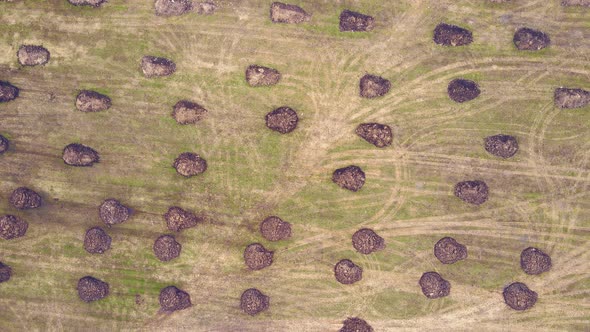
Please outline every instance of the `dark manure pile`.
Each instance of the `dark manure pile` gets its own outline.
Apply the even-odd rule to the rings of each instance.
[[[178,243],[172,235],[162,235],[156,239],[153,246],[153,250],[157,258],[161,261],[166,262],[178,257],[180,255],[182,247],[180,243]]]
[[[351,165],[346,167],[337,169],[333,172],[332,181],[342,188],[355,192],[361,189],[365,182],[365,174],[359,166]]]
[[[176,169],[177,173],[185,177],[190,177],[204,173],[207,169],[207,161],[195,153],[185,152],[179,155],[174,161],[173,166]]]
[[[264,246],[258,243],[254,243],[247,246],[244,252],[244,258],[245,262],[249,269],[254,270],[260,270],[271,265],[273,261],[273,256],[274,252],[265,249]]]
[[[43,65],[47,63],[50,59],[50,53],[47,49],[42,46],[32,45],[21,45],[17,52],[17,56],[19,64],[25,66],[32,66]]]
[[[19,96],[19,89],[15,86],[8,82],[4,81],[0,81],[0,102],[7,102],[11,101],[15,99]]]
[[[77,143],[73,143],[68,145],[64,148],[62,157],[66,165],[81,167],[87,167],[91,166],[95,163],[98,163],[100,158],[98,152],[90,147]]]
[[[84,6],[95,7],[99,7],[108,1],[106,0],[68,0],[69,3],[76,6]]]
[[[483,181],[477,180],[471,181],[463,181],[456,184],[454,190],[454,195],[459,198],[465,202],[476,205],[480,205],[487,201],[488,197],[489,191],[487,184]]]
[[[25,235],[28,228],[28,223],[16,216],[12,215],[5,215],[0,218],[0,238],[8,240],[21,237]]]
[[[334,267],[334,271],[335,277],[337,281],[343,284],[352,284],[357,282],[361,280],[362,278],[363,269],[359,266],[355,264],[349,259],[341,259]]]
[[[454,25],[444,23],[440,23],[435,27],[434,31],[433,40],[436,44],[444,46],[462,46],[471,44],[473,41],[473,37],[472,32],[464,28]]]
[[[186,292],[174,286],[167,286],[160,291],[159,300],[160,306],[162,311],[167,312],[171,312],[181,310],[188,308],[192,306],[190,295]]]
[[[479,96],[481,92],[478,84],[473,81],[464,79],[454,79],[448,84],[447,91],[449,98],[458,103],[461,103],[473,100]]]
[[[8,139],[5,137],[1,135],[0,136],[0,155],[7,151],[9,147],[10,143]]]
[[[109,293],[109,284],[105,282],[91,276],[85,276],[78,281],[77,289],[80,299],[85,302],[90,302],[99,300],[105,298]]]
[[[179,16],[191,11],[193,8],[193,4],[191,0],[155,0],[154,5],[155,10],[155,14],[159,16]]]
[[[584,107],[590,104],[590,91],[585,90],[578,88],[568,88],[560,87],[555,90],[554,95],[554,102],[557,107],[564,109],[571,109]]]
[[[295,5],[278,2],[273,2],[270,7],[270,17],[272,22],[277,23],[282,23],[297,24],[310,21],[311,15],[300,7]]]
[[[266,122],[266,126],[270,129],[278,132],[282,134],[286,134],[292,132],[297,126],[299,120],[296,111],[289,107],[284,106],[276,109],[268,113],[265,117]]]
[[[251,64],[253,65],[248,66],[245,73],[245,78],[248,84],[253,87],[262,86],[269,86],[277,84],[281,80],[281,75],[279,71],[275,69],[267,67]]]
[[[446,280],[441,277],[439,273],[433,272],[425,272],[419,280],[419,284],[423,293],[426,297],[430,299],[434,299],[444,297],[450,295],[451,284]]]
[[[204,119],[208,115],[208,110],[196,103],[186,100],[181,100],[176,103],[173,108],[172,116],[178,124],[186,125],[187,124],[194,124]]]
[[[550,39],[548,35],[541,31],[525,27],[517,30],[514,34],[513,41],[515,45],[518,50],[533,51],[544,49],[550,45]]]
[[[2,262],[0,262],[0,283],[8,281],[10,279],[12,275],[12,271],[11,267],[7,265]]]
[[[111,226],[117,224],[123,223],[129,218],[131,214],[131,210],[127,207],[122,204],[116,199],[109,198],[102,203],[99,208],[99,215],[101,219],[106,225]]]
[[[348,10],[343,10],[340,15],[339,31],[344,32],[357,32],[370,31],[374,29],[375,25],[375,20],[372,16],[366,15],[361,13]]]
[[[521,311],[526,310],[532,308],[535,304],[538,298],[538,294],[534,291],[530,290],[526,284],[518,282],[515,282],[506,287],[503,291],[503,296],[506,304],[511,308],[515,310]]]
[[[88,90],[81,90],[76,98],[75,105],[78,110],[84,112],[97,112],[106,110],[110,108],[112,104],[111,99],[107,96],[94,91]]]
[[[264,294],[257,289],[251,288],[243,292],[240,299],[240,308],[246,313],[253,316],[258,314],[268,309],[270,305],[270,297]]]
[[[373,328],[364,320],[360,318],[352,317],[351,318],[347,318],[343,323],[343,327],[338,331],[340,332],[374,332]]]
[[[536,275],[550,270],[552,266],[551,258],[549,255],[537,248],[529,247],[522,251],[520,258],[520,265],[524,272],[530,275]]]
[[[353,247],[359,252],[363,254],[370,254],[376,251],[381,250],[385,248],[385,242],[383,238],[378,235],[371,229],[364,228],[359,230],[353,234],[352,239]]]
[[[441,263],[446,264],[452,264],[458,261],[463,260],[467,258],[467,250],[466,246],[458,242],[452,237],[444,237],[437,242],[434,247],[434,255]]]
[[[359,84],[359,93],[361,97],[366,98],[374,98],[382,96],[386,94],[390,91],[391,85],[390,81],[382,77],[370,74],[366,74],[360,79]]]
[[[376,123],[363,123],[358,125],[355,132],[359,137],[379,148],[384,148],[391,145],[392,143],[393,136],[391,128],[387,125]]]
[[[562,6],[575,6],[590,7],[590,0],[562,0],[561,3]]]
[[[270,241],[278,241],[282,240],[287,239],[291,236],[291,223],[287,222],[276,216],[268,216],[260,225],[260,232],[264,238]]]
[[[24,187],[19,187],[13,191],[9,199],[10,204],[16,208],[21,210],[32,209],[40,207],[42,203],[42,199],[40,195],[36,192],[28,188]]]
[[[500,157],[505,159],[513,156],[517,153],[519,148],[518,143],[515,137],[508,135],[499,134],[484,138],[484,147],[487,152],[495,156]]]
[[[92,254],[101,254],[110,249],[112,239],[102,228],[98,227],[94,227],[87,230],[84,240],[84,249],[88,252]]]
[[[166,58],[151,56],[143,56],[141,60],[141,68],[144,75],[146,78],[169,76],[173,74],[176,70],[176,64],[172,61]]]
[[[202,218],[197,217],[195,214],[190,211],[183,209],[179,207],[173,206],[168,209],[168,210],[164,215],[168,229],[172,231],[178,232],[184,229],[195,227],[198,223],[202,221]]]

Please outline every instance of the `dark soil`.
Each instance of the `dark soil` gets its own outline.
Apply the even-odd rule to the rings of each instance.
[[[355,32],[370,31],[374,29],[375,25],[375,19],[371,16],[348,10],[343,10],[340,15],[340,21],[339,28],[341,32]]]
[[[352,284],[357,282],[362,279],[362,275],[363,269],[359,266],[355,264],[350,260],[346,259],[341,260],[335,265],[334,270],[335,277],[337,281],[343,284]]]
[[[160,291],[159,300],[161,310],[167,312],[171,312],[181,310],[188,308],[192,306],[190,295],[186,292],[174,286],[169,286],[164,288]]]
[[[34,191],[28,188],[24,187],[20,187],[15,189],[11,195],[9,199],[10,203],[16,208],[21,210],[37,208],[42,205],[42,199],[40,195]]]
[[[0,155],[4,153],[4,152],[8,150],[10,144],[9,140],[5,137],[1,135],[0,136]]]
[[[543,49],[550,45],[550,40],[549,36],[541,31],[528,28],[524,27],[517,30],[514,35],[513,41],[516,47],[520,50],[535,51]]]
[[[471,31],[461,27],[444,23],[440,23],[434,30],[433,41],[437,44],[445,46],[462,46],[470,44],[473,40],[473,36]]]
[[[12,268],[11,270],[10,266],[3,264],[5,263],[0,262],[0,283],[8,281],[11,277],[12,273]]]
[[[383,148],[391,145],[392,143],[393,136],[391,128],[387,125],[376,123],[362,123],[356,128],[355,133],[363,139],[379,148]]]
[[[166,220],[167,226],[169,230],[178,232],[184,229],[189,228],[195,227],[198,223],[203,221],[203,220],[190,211],[183,209],[179,207],[173,206],[168,209],[168,210],[164,215],[164,219]]]
[[[294,130],[297,126],[299,120],[296,112],[292,109],[288,107],[283,106],[274,110],[266,115],[266,126],[270,129],[278,132],[282,134],[287,134]]]
[[[15,86],[8,82],[4,81],[0,81],[0,102],[7,102],[11,101],[15,99],[19,96],[19,89]]]
[[[491,154],[498,157],[505,158],[509,158],[515,155],[519,148],[518,143],[515,137],[507,135],[500,134],[492,136],[486,137],[484,140],[484,146],[486,151]]]
[[[259,314],[259,313],[268,309],[270,305],[270,297],[265,295],[257,289],[253,288],[248,289],[242,293],[240,301],[240,306],[242,310],[248,314],[253,316]]]
[[[50,53],[47,49],[42,46],[30,45],[21,45],[17,52],[17,56],[19,64],[26,66],[32,66],[43,65],[47,63],[50,59]]]
[[[169,261],[179,256],[181,252],[182,247],[180,243],[178,243],[172,235],[162,235],[156,239],[153,246],[153,250],[157,258],[161,261]]]
[[[577,88],[566,88],[562,87],[556,89],[554,93],[554,102],[557,107],[564,109],[568,109],[579,108],[584,107],[590,104],[590,91],[585,90]]]
[[[28,228],[28,223],[16,216],[12,215],[5,215],[0,218],[0,238],[7,240],[16,238],[24,236]]]
[[[172,61],[166,58],[151,56],[143,56],[141,62],[141,68],[144,75],[146,78],[157,77],[168,76],[172,74],[176,71],[176,64]]]
[[[202,158],[197,154],[188,152],[184,152],[179,155],[174,161],[173,166],[176,170],[178,174],[186,177],[190,177],[204,173],[207,169],[207,164],[206,160]]]
[[[201,15],[213,15],[217,8],[217,5],[211,2],[205,1],[207,2],[201,2],[197,3],[197,13]]]
[[[530,289],[524,283],[516,282],[506,287],[503,292],[503,296],[506,304],[513,309],[521,311],[526,310],[532,308],[535,304],[538,298],[538,294]]]
[[[281,75],[279,71],[275,69],[267,67],[256,65],[251,65],[246,68],[245,77],[248,84],[253,87],[260,86],[269,86],[277,84],[281,80]]]
[[[84,241],[84,249],[88,252],[92,254],[101,254],[110,249],[112,239],[102,228],[98,227],[94,227],[87,230]]]
[[[112,104],[111,99],[107,96],[94,91],[87,90],[83,90],[77,95],[75,104],[77,109],[83,112],[97,112],[106,110],[110,108]]]
[[[427,298],[432,299],[448,296],[450,293],[451,286],[449,282],[441,277],[438,273],[434,272],[425,272],[419,280],[419,284],[421,288],[423,293]]]
[[[488,194],[489,190],[487,185],[484,181],[476,180],[471,181],[463,181],[456,184],[454,190],[454,195],[464,201],[471,204],[478,205],[482,204],[488,200]]]
[[[533,247],[529,247],[522,251],[520,259],[520,263],[521,267],[525,273],[532,275],[536,275],[550,270],[552,266],[551,257],[539,249]]]
[[[122,223],[126,221],[131,215],[131,210],[127,207],[122,204],[117,200],[109,198],[102,203],[99,208],[99,215],[101,219],[105,224],[109,226]]]
[[[174,105],[172,115],[176,122],[183,125],[190,124],[194,124],[200,121],[206,117],[208,113],[208,110],[196,103],[186,100],[181,100]]]
[[[381,250],[385,248],[385,243],[383,238],[378,235],[371,229],[364,228],[359,230],[353,234],[352,239],[353,247],[359,252],[363,254],[369,254],[373,252]]]
[[[86,302],[90,302],[94,301],[99,300],[108,296],[109,292],[109,284],[105,282],[95,278],[91,276],[85,276],[79,280],[77,288],[80,299]]]
[[[355,192],[361,189],[365,182],[365,174],[359,166],[351,165],[343,168],[337,169],[333,172],[332,181],[342,188]]]
[[[270,7],[270,17],[272,22],[277,23],[287,23],[296,24],[309,21],[312,16],[309,14],[299,6],[277,2],[273,2]]]
[[[278,241],[286,239],[291,236],[291,223],[287,222],[276,216],[268,216],[260,225],[260,232],[264,238],[270,241]]]
[[[91,148],[87,146],[77,143],[73,143],[68,145],[64,148],[62,157],[64,161],[67,165],[74,166],[78,166],[82,167],[91,166],[95,163],[99,162],[100,158],[98,152]]]
[[[159,16],[179,16],[185,14],[193,9],[193,5],[191,0],[155,0],[154,4],[155,8],[155,14]]]
[[[103,4],[107,2],[107,0],[68,0],[69,3],[76,6],[84,6],[99,7]]]
[[[466,102],[474,99],[478,97],[481,92],[479,88],[478,84],[473,81],[464,79],[453,79],[449,84],[447,90],[449,97],[454,101],[460,103]]]
[[[341,332],[372,332],[374,331],[372,327],[364,320],[360,318],[347,318],[343,323],[343,327],[338,331]]]
[[[437,258],[440,261],[444,264],[452,264],[458,261],[463,260],[467,258],[467,248],[462,244],[458,242],[452,237],[444,237],[437,242],[434,247],[434,254]]]
[[[577,6],[590,7],[590,0],[562,0],[561,3],[562,6]]]
[[[258,243],[254,243],[247,246],[244,252],[244,259],[247,266],[252,270],[260,270],[266,267],[271,265],[273,261],[273,256],[274,252],[266,250],[263,245]]]
[[[359,84],[360,92],[360,96],[366,98],[374,98],[382,96],[388,93],[391,87],[391,82],[383,77],[378,76],[369,74],[365,74],[360,80]]]

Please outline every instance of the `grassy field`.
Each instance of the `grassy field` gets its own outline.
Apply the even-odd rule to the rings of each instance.
[[[155,17],[152,0],[111,0],[100,9],[73,7],[64,0],[0,2],[0,78],[22,88],[19,99],[0,105],[0,133],[11,140],[11,149],[0,157],[0,214],[15,214],[30,222],[26,237],[0,242],[0,260],[13,268],[13,279],[0,285],[0,330],[82,330],[337,331],[346,317],[361,316],[378,331],[409,330],[587,330],[590,322],[590,107],[562,111],[553,105],[553,90],[560,85],[590,89],[590,9],[561,7],[558,0],[515,0],[503,5],[480,0],[331,1],[291,0],[313,14],[311,22],[300,25],[277,25],[268,20],[269,1],[248,0],[218,1],[219,9],[213,16]],[[173,204],[207,215],[207,222],[176,236],[184,248],[179,258],[166,263],[156,260],[151,248],[156,237],[168,232],[162,215]],[[101,225],[97,206],[110,196],[135,209],[131,219],[106,231],[113,237],[112,249],[102,255],[88,255],[82,244],[86,229]],[[432,29],[442,21],[472,29],[475,41],[467,47],[445,48],[432,43]],[[540,295],[533,309],[517,313],[503,304],[502,287],[520,280]],[[535,53],[517,51],[511,40],[515,29],[524,26],[540,29],[551,35],[552,47]],[[451,194],[456,181],[482,179],[490,186],[490,200],[481,206],[468,206]],[[283,136],[264,127],[264,114],[285,104],[299,111],[299,128]],[[90,168],[68,167],[60,158],[64,146],[75,141],[90,146],[101,153],[101,162]],[[387,123],[395,133],[391,147],[379,150],[356,136],[353,129],[361,122]],[[538,276],[527,276],[519,267],[520,251],[534,245],[553,256],[553,270]],[[443,266],[431,253],[435,241],[449,235],[468,246],[469,259]],[[189,291],[194,307],[171,314],[159,314],[158,293],[169,284]],[[179,126],[171,117],[172,106],[180,99],[191,99],[209,109],[209,118],[195,125]],[[339,33],[337,16],[345,8],[376,16],[376,29],[368,33]],[[521,149],[513,159],[501,160],[483,150],[483,137],[500,133],[517,136]],[[267,215],[278,215],[293,224],[293,237],[287,241],[267,243],[258,232],[258,225]],[[77,279],[89,274],[110,283],[111,296],[93,303],[82,303],[76,294]],[[79,89],[94,89],[112,97],[113,108],[97,114],[77,112],[74,101]],[[331,183],[332,170],[352,164],[362,167],[368,176],[365,186],[354,194]],[[251,88],[244,81],[244,69],[253,63],[276,68],[284,75],[281,83],[273,87]],[[146,79],[138,68],[142,55],[166,56],[177,63],[177,73],[167,78]],[[246,244],[259,241],[276,253],[273,265],[260,271],[248,271],[241,256]],[[200,153],[210,166],[202,176],[184,179],[170,166],[177,155],[185,151]],[[448,81],[460,77],[477,80],[483,92],[479,98],[464,104],[453,103],[446,94]],[[369,227],[385,238],[387,249],[371,255],[355,253],[350,238],[360,227]],[[453,284],[450,297],[428,301],[417,282],[425,271],[436,271]],[[238,308],[241,292],[254,286],[271,297],[270,310],[252,318]],[[391,93],[369,101],[358,96],[358,79],[367,72],[392,80]],[[41,44],[51,51],[51,61],[43,67],[19,67],[15,54],[20,44]],[[44,207],[20,212],[8,205],[8,195],[18,186],[28,186],[44,196]],[[353,285],[338,284],[331,268],[341,258],[349,258],[364,268],[363,280]],[[137,293],[145,300],[136,305]]]

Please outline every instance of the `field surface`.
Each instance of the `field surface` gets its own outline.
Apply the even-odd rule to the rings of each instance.
[[[268,0],[220,1],[214,15],[189,14],[167,18],[155,16],[152,0],[111,0],[100,8],[75,7],[63,0],[0,2],[0,78],[21,88],[20,98],[0,105],[0,133],[11,140],[11,149],[0,157],[0,214],[14,214],[30,222],[26,237],[0,241],[0,260],[14,269],[11,281],[0,284],[0,330],[297,331],[338,331],[347,317],[362,317],[377,331],[473,330],[498,331],[589,330],[590,318],[590,107],[566,110],[553,106],[553,89],[562,86],[590,89],[590,8],[561,6],[557,0],[515,0],[501,5],[481,0],[332,1],[292,0],[313,15],[309,22],[298,25],[271,23]],[[162,215],[174,204],[205,216],[206,222],[176,235],[183,247],[179,259],[160,263],[151,250],[157,236],[169,233]],[[100,203],[111,196],[134,209],[131,219],[108,230],[113,247],[103,255],[91,255],[82,248],[86,229],[104,225],[97,214]],[[524,312],[513,311],[503,303],[502,288],[514,281],[524,282],[540,295],[535,307]],[[442,47],[432,43],[433,28],[442,21],[473,30],[474,42],[466,47]],[[515,30],[524,26],[542,30],[551,36],[551,47],[537,52],[519,52],[511,41]],[[66,166],[60,156],[65,145],[75,141],[95,148],[101,154],[101,163],[81,168]],[[552,255],[553,269],[539,276],[526,275],[518,265],[521,251],[532,245]],[[264,115],[284,104],[297,110],[300,120],[296,130],[284,136],[265,127]],[[381,150],[354,135],[357,124],[368,122],[386,123],[393,128],[393,144]],[[457,181],[480,179],[490,185],[489,201],[479,206],[466,204],[452,194]],[[432,254],[434,243],[443,236],[451,236],[468,247],[468,259],[444,266]],[[159,313],[158,292],[170,284],[188,291],[194,306],[171,314]],[[181,126],[171,117],[172,107],[180,98],[195,101],[209,110],[209,117],[195,125]],[[110,283],[111,295],[93,303],[80,302],[76,290],[77,279],[89,274]],[[114,106],[102,113],[77,112],[74,101],[79,89],[93,89],[111,96]],[[485,152],[482,138],[501,133],[516,136],[521,150],[512,158],[503,160]],[[201,176],[182,178],[171,166],[175,156],[186,151],[199,153],[208,161],[209,169]],[[376,26],[372,32],[340,33],[337,19],[344,8],[375,16]],[[251,63],[276,68],[284,75],[278,86],[254,88],[245,83],[244,69]],[[248,271],[241,256],[246,245],[257,241],[275,252],[275,263],[261,271]],[[139,67],[142,55],[164,56],[177,62],[177,73],[167,78],[144,78]],[[366,171],[366,185],[358,192],[343,190],[330,181],[333,170],[353,164]],[[361,227],[370,227],[385,239],[387,248],[369,256],[355,252],[350,236]],[[450,296],[432,301],[423,295],[417,282],[425,271],[437,271],[452,284]],[[293,225],[293,236],[288,241],[268,242],[259,234],[258,225],[268,215],[277,215]],[[477,80],[483,93],[471,102],[456,104],[446,94],[447,83],[456,77]],[[253,317],[241,312],[238,301],[243,290],[255,287],[271,297],[271,309]],[[392,81],[391,91],[379,99],[360,99],[357,82],[366,73],[378,74]],[[21,67],[15,55],[21,44],[40,44],[51,51],[51,61],[43,67]],[[10,192],[21,185],[41,193],[45,205],[35,210],[19,211],[8,205]],[[352,285],[338,284],[332,270],[335,263],[347,257],[364,269],[362,281]]]

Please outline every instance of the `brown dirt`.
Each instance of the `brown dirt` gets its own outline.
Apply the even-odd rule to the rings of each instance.
[[[340,19],[339,28],[341,32],[353,32],[370,31],[374,29],[375,25],[375,19],[371,16],[348,10],[343,10],[340,15]]]
[[[208,115],[208,110],[196,103],[186,100],[181,100],[176,103],[173,108],[172,116],[176,121],[178,123],[183,125],[190,124],[194,124],[204,119]]]
[[[364,228],[359,230],[353,234],[352,239],[353,247],[359,252],[363,254],[369,254],[381,250],[385,248],[385,243],[383,238],[378,235],[371,229]]]
[[[68,0],[69,3],[76,6],[84,6],[99,7],[103,4],[107,2],[107,0]]]
[[[92,254],[101,254],[110,249],[112,239],[102,228],[98,227],[94,227],[87,230],[84,241],[84,249],[88,252]]]
[[[332,181],[342,188],[355,192],[361,189],[365,182],[365,174],[359,166],[351,165],[346,167],[337,169],[333,172]]]
[[[12,268],[11,270],[10,266],[6,265],[2,262],[0,262],[0,283],[8,281],[11,277],[12,273]]]
[[[530,289],[524,283],[516,282],[506,287],[503,291],[503,296],[506,304],[513,309],[521,311],[526,310],[532,308],[535,304],[538,298],[538,294]]]
[[[549,255],[537,248],[529,247],[522,251],[520,259],[520,263],[521,267],[525,273],[532,275],[536,275],[550,270],[552,266],[551,258]]]
[[[167,312],[171,312],[181,310],[188,308],[192,306],[190,295],[186,292],[174,286],[167,286],[160,291],[159,300],[160,306],[162,311]]]
[[[281,75],[279,71],[275,69],[267,67],[252,64],[248,66],[245,73],[245,77],[248,84],[253,87],[260,86],[269,86],[277,84],[281,80]]]
[[[383,148],[391,145],[392,143],[393,136],[391,128],[387,125],[376,123],[362,123],[356,128],[355,133],[360,137],[379,148]]]
[[[155,10],[155,14],[159,16],[179,16],[191,11],[193,9],[193,5],[191,0],[155,0],[154,5]]]
[[[359,80],[360,96],[364,98],[374,98],[382,96],[388,93],[391,87],[391,82],[383,77],[378,76],[369,74],[366,74]]]
[[[141,68],[143,73],[145,77],[149,78],[154,77],[159,77],[172,75],[176,70],[176,64],[172,61],[166,58],[151,56],[150,55],[142,57],[141,62]]]
[[[13,191],[9,199],[9,201],[15,208],[23,210],[28,209],[38,208],[42,203],[42,199],[40,195],[34,191],[28,188],[24,187],[19,187]]]
[[[32,45],[21,45],[17,52],[17,56],[19,64],[26,66],[32,66],[43,65],[47,63],[50,59],[50,53],[47,49],[42,46]]]
[[[554,95],[554,102],[557,107],[564,109],[568,109],[579,108],[584,107],[590,104],[590,91],[585,90],[578,88],[568,88],[560,87],[555,90]]]
[[[291,223],[287,222],[276,216],[268,216],[260,225],[260,232],[264,238],[270,241],[278,241],[282,240],[287,239],[291,236]]]
[[[0,135],[0,155],[7,151],[9,147],[10,143],[8,139],[2,135]]]
[[[202,158],[197,154],[188,152],[184,152],[179,155],[175,160],[172,166],[176,169],[177,173],[185,177],[190,177],[204,173],[207,169],[207,164],[206,160]]]
[[[284,23],[297,24],[310,21],[311,15],[309,14],[299,6],[277,2],[273,2],[270,7],[270,17],[272,22],[277,23]]]
[[[562,6],[579,6],[590,7],[590,0],[562,0],[561,3]]]
[[[0,218],[0,238],[8,240],[24,236],[28,228],[28,223],[16,216],[12,215],[5,215]]]
[[[271,265],[273,261],[273,256],[274,252],[266,250],[263,245],[258,243],[254,243],[247,246],[243,254],[245,262],[249,269],[254,270],[260,270]]]
[[[535,51],[543,49],[550,45],[550,40],[549,36],[541,31],[528,28],[524,27],[517,30],[514,35],[513,41],[516,47],[520,50]]]
[[[100,157],[97,151],[87,146],[77,143],[73,143],[68,145],[64,148],[62,157],[66,165],[84,167],[91,166],[95,163],[99,162]]]
[[[181,252],[182,247],[180,243],[178,243],[172,235],[162,235],[156,239],[153,246],[153,250],[157,258],[161,261],[169,261],[179,256]]]
[[[86,90],[81,90],[79,94],[77,95],[75,104],[77,109],[83,112],[97,112],[106,110],[110,108],[112,104],[111,99],[107,96],[94,91]]]
[[[474,99],[478,97],[481,92],[479,88],[478,84],[473,81],[464,79],[453,79],[449,84],[447,90],[449,97],[454,101],[460,103],[466,102]]]
[[[169,230],[178,232],[184,229],[189,228],[195,227],[198,223],[203,221],[203,219],[198,217],[192,212],[181,208],[176,206],[171,206],[168,210],[164,215],[164,219],[166,220],[167,226]]]
[[[488,197],[489,189],[487,185],[484,181],[476,180],[471,181],[463,181],[456,184],[454,190],[454,195],[464,201],[471,204],[478,205],[482,204],[487,201]]]
[[[470,30],[461,27],[444,23],[439,23],[434,30],[433,41],[437,44],[445,46],[462,46],[466,45],[471,44],[473,40],[473,36]]]
[[[363,269],[359,266],[355,264],[349,259],[341,259],[334,267],[334,271],[335,277],[337,281],[343,284],[352,284],[357,282],[361,280],[362,278]]]
[[[360,318],[352,317],[354,318],[348,318],[344,321],[343,322],[343,327],[338,331],[341,332],[372,332],[374,331],[372,327],[364,320]]]
[[[201,15],[212,15],[217,9],[217,5],[211,2],[205,1],[207,2],[201,2],[197,3],[196,7],[197,9],[197,13]]]
[[[265,295],[257,289],[253,288],[248,289],[242,293],[240,301],[240,306],[242,310],[248,314],[253,316],[259,314],[259,313],[268,309],[270,305],[270,297]]]
[[[278,108],[267,114],[265,118],[266,122],[266,126],[270,129],[278,132],[282,134],[287,134],[294,130],[297,126],[299,120],[296,111],[288,107],[284,106]]]
[[[515,137],[507,135],[500,134],[492,136],[486,137],[484,140],[484,146],[486,151],[491,154],[498,157],[505,158],[509,158],[515,155],[519,148],[518,143]]]
[[[95,278],[91,276],[85,276],[79,280],[77,287],[78,294],[81,300],[85,302],[90,302],[102,299],[109,295],[109,284],[101,280]]]
[[[122,223],[126,221],[131,215],[131,210],[127,207],[122,204],[116,199],[109,198],[102,203],[99,208],[99,215],[101,219],[105,224],[109,226]]]
[[[434,254],[437,259],[444,264],[452,264],[458,261],[466,259],[468,255],[466,246],[458,242],[452,237],[444,237],[437,242],[434,247]]]
[[[424,295],[430,299],[434,299],[447,296],[450,294],[451,284],[446,280],[441,277],[439,273],[433,272],[425,272],[422,276],[419,281],[420,286]]]
[[[4,81],[0,81],[0,102],[8,102],[13,100],[17,98],[19,94],[19,89],[15,86],[8,82]]]

